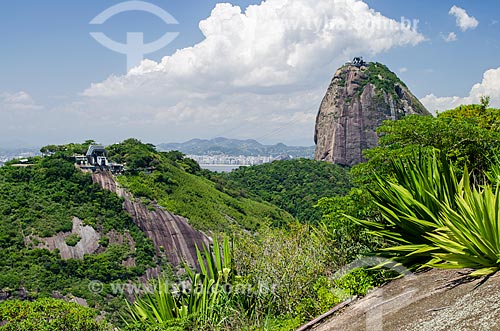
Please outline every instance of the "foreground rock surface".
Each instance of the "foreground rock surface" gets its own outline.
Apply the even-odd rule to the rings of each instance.
[[[429,331],[500,330],[500,275],[492,277],[482,285],[478,286],[480,280],[465,279],[463,275],[466,270],[430,270],[430,271],[398,279],[370,292],[366,297],[356,300],[337,312],[333,316],[306,330],[323,331],[337,330],[348,331],[372,330],[397,331]]]
[[[384,120],[396,120],[408,114],[431,115],[400,79],[385,66],[379,63],[364,63],[358,66],[347,64],[338,69],[323,99],[316,119],[315,136],[316,149],[315,154],[315,159],[343,165],[351,166],[364,161],[362,151],[376,146],[378,141],[376,130]]]

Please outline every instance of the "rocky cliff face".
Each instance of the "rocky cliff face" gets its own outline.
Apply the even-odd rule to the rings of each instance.
[[[364,63],[360,65],[347,64],[338,69],[323,99],[316,119],[315,136],[316,149],[315,154],[315,159],[343,165],[351,166],[364,161],[362,151],[376,146],[378,141],[376,130],[384,120],[395,120],[409,114],[431,115],[400,79],[385,66],[379,63]]]
[[[124,209],[130,214],[134,221],[145,234],[152,240],[158,255],[165,254],[169,262],[175,265],[179,265],[184,261],[193,266],[197,266],[197,262],[196,245],[201,249],[204,244],[209,244],[209,237],[191,227],[185,218],[172,214],[158,206],[147,206],[139,200],[134,199],[132,195],[118,185],[112,175],[108,172],[95,172],[92,176],[93,181],[98,184],[104,189],[114,192],[119,196],[124,198]]]
[[[61,232],[54,236],[50,237],[29,236],[25,238],[26,245],[33,244],[38,241],[37,248],[46,249],[53,251],[57,249],[62,259],[83,259],[84,255],[98,253],[100,248],[99,241],[101,234],[95,230],[92,226],[84,225],[82,220],[76,217],[74,217],[72,221],[73,224],[71,232]],[[81,238],[75,246],[68,246],[65,240],[69,234],[75,234]],[[129,245],[135,244],[132,238],[130,238]]]

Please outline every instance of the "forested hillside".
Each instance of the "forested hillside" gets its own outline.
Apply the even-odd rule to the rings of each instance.
[[[154,201],[171,212],[186,217],[195,228],[206,231],[223,231],[232,227],[254,230],[263,225],[284,225],[293,221],[293,217],[288,213],[267,202],[260,202],[247,198],[240,192],[229,187],[218,185],[203,176],[204,172],[194,160],[185,157],[181,152],[157,152],[154,146],[143,144],[133,138],[109,147],[110,156],[119,162],[123,162],[130,169],[124,175],[118,177],[118,181],[136,196],[150,201]]]
[[[106,297],[109,288],[101,293],[94,293],[88,289],[90,281],[95,280],[106,284],[117,281],[123,281],[143,275],[148,267],[155,265],[154,252],[150,242],[122,209],[122,201],[115,195],[102,190],[92,182],[90,174],[85,174],[76,169],[70,156],[71,152],[59,153],[49,157],[31,159],[29,164],[16,166],[14,161],[0,169],[0,288],[4,297],[36,298],[55,294],[77,296],[86,299],[90,305],[103,309],[123,300]],[[86,225],[92,226],[102,236],[96,254],[85,255],[83,259],[62,259],[58,251],[43,249],[46,238],[61,234],[66,240],[67,246],[75,246],[81,238],[71,234],[73,217],[78,217]],[[129,258],[134,258],[136,265],[128,267],[121,263]],[[130,242],[110,239],[130,236],[133,241],[133,249]]]
[[[321,218],[321,211],[314,207],[321,197],[329,197],[345,195],[352,187],[349,169],[328,163],[307,159],[298,159],[294,160],[275,161],[271,163],[249,167],[242,167],[229,173],[221,175],[228,186],[240,188],[268,202],[272,203],[289,212],[303,222],[318,223]]]

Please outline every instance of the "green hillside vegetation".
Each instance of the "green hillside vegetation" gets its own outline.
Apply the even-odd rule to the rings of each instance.
[[[321,218],[321,211],[314,207],[321,197],[329,197],[345,195],[352,186],[349,170],[340,166],[318,161],[306,159],[276,161],[266,164],[248,167],[242,167],[229,173],[220,175],[222,182],[234,188],[238,188],[275,205],[287,211],[303,222],[318,223]]]
[[[186,217],[195,228],[207,231],[223,231],[233,226],[253,231],[262,225],[283,225],[293,221],[293,216],[269,203],[254,201],[222,187],[204,177],[203,172],[197,163],[178,152],[157,152],[153,146],[143,144],[133,138],[120,143],[109,147],[110,156],[120,162],[124,162],[130,171],[118,177],[119,183],[129,190],[137,197],[156,202],[161,206],[173,213]],[[151,174],[141,171],[149,167]]]
[[[152,244],[122,209],[122,200],[114,194],[102,190],[92,182],[90,174],[84,174],[76,169],[67,154],[72,152],[67,150],[48,157],[30,159],[32,166],[22,167],[7,165],[0,169],[0,289],[14,297],[25,291],[30,299],[52,295],[55,290],[63,295],[71,294],[87,299],[90,305],[97,305],[102,308],[109,307],[122,299],[105,298],[109,291],[109,287],[101,293],[92,293],[88,288],[89,281],[96,280],[108,284],[115,281],[134,279],[143,274],[148,267],[154,265],[154,253]],[[51,251],[36,248],[43,238],[55,235],[59,232],[67,232],[72,230],[72,219],[76,215],[86,224],[105,234],[111,230],[121,233],[129,232],[136,244],[134,252],[128,245],[109,244],[99,255],[86,255],[83,260],[61,260],[58,251]],[[137,263],[136,267],[125,267],[120,262],[128,257],[134,257]],[[67,236],[68,244],[76,244],[77,238]]]
[[[434,148],[441,151],[451,160],[458,171],[462,171],[466,165],[473,175],[473,179],[481,177],[483,172],[489,169],[500,147],[500,110],[489,108],[485,99],[485,103],[480,105],[466,105],[441,113],[437,117],[410,115],[396,121],[387,121],[377,130],[382,136],[379,142],[379,146],[365,152],[368,162],[354,167],[353,172],[357,179],[370,182],[373,178],[369,175],[373,173],[386,174],[391,172],[390,166],[391,161],[411,156],[415,151],[430,154]]]
[[[132,139],[109,147],[111,159],[127,164],[128,173],[119,177],[120,181],[146,203],[156,201],[172,211],[188,217],[199,228],[214,231],[232,229],[233,243],[231,250],[236,258],[233,267],[237,276],[237,284],[248,290],[235,301],[228,301],[222,317],[224,327],[238,330],[250,325],[271,330],[292,330],[305,320],[325,311],[333,304],[341,301],[343,297],[332,294],[335,288],[344,286],[342,282],[330,279],[331,270],[339,267],[344,260],[336,257],[336,241],[340,237],[330,232],[330,228],[297,225],[290,214],[266,202],[257,202],[250,199],[254,194],[230,181],[222,181],[216,175],[203,170],[193,161],[176,152],[159,153],[151,146]],[[118,315],[125,308],[125,299],[112,295],[110,284],[133,280],[144,273],[144,268],[153,263],[151,243],[133,232],[138,230],[121,208],[122,200],[92,184],[90,175],[79,172],[72,164],[72,154],[85,152],[86,144],[73,144],[63,146],[49,146],[43,150],[54,155],[30,160],[32,167],[17,167],[9,165],[1,169],[5,210],[2,224],[18,224],[23,231],[13,231],[13,227],[3,226],[1,240],[11,240],[2,245],[2,274],[0,287],[15,296],[22,293],[18,290],[22,283],[30,298],[49,296],[55,291],[65,295],[74,295],[87,299],[90,305],[101,310],[112,310]],[[60,259],[58,253],[25,246],[22,233],[42,237],[70,230],[72,216],[77,216],[104,233],[110,229],[126,229],[132,233],[138,244],[138,250],[132,253],[128,247],[109,244],[109,237],[103,236],[100,241],[106,252],[96,255],[86,255],[83,261]],[[347,171],[332,165],[308,160],[275,164],[280,171],[279,177],[272,179],[285,181],[285,173],[295,173],[294,180],[285,183],[298,196],[305,197],[314,190],[312,183],[318,183],[324,170],[322,188],[339,195],[347,191]],[[196,322],[190,314],[183,322],[171,324],[190,329],[221,329],[210,321]],[[350,278],[349,285],[342,293],[364,293],[368,287],[352,289],[352,278],[371,279],[370,284],[380,278],[375,275],[357,275]],[[126,268],[119,263],[128,256],[134,256],[138,259],[143,246],[143,263],[134,268]],[[104,286],[102,293],[89,292],[90,280],[100,280]],[[68,244],[76,245],[81,238],[73,235],[65,237]],[[274,292],[259,293],[261,286],[272,287]],[[349,258],[355,257],[361,249],[357,248],[349,251]],[[316,196],[306,204],[312,210]],[[354,235],[345,237],[351,242],[358,236]],[[344,183],[337,191],[334,186],[338,182]],[[255,230],[252,235],[240,229]],[[207,178],[218,178],[216,183]]]
[[[108,331],[112,330],[112,326],[104,321],[100,322],[96,321],[98,311],[77,304],[49,298],[43,298],[33,302],[16,300],[0,302],[0,321],[5,322],[0,327],[0,331],[12,331],[16,330],[31,331],[57,331],[61,330],[68,331]]]
[[[358,93],[361,94],[365,85],[369,83],[373,84],[376,88],[387,93],[388,94],[397,97],[395,88],[396,84],[406,87],[406,85],[398,78],[396,74],[391,71],[384,65],[380,63],[374,62],[369,62],[367,71],[368,79],[364,80],[361,85],[360,89]]]
[[[261,230],[257,238],[247,233],[241,233],[234,237],[232,246],[227,235],[221,246],[216,239],[212,248],[203,248],[198,257],[201,272],[197,273],[186,265],[187,274],[192,284],[197,284],[194,291],[178,293],[172,285],[172,279],[159,278],[154,284],[153,292],[138,297],[136,302],[128,307],[127,330],[177,330],[294,330],[302,323],[329,309],[334,305],[353,295],[364,295],[368,289],[384,279],[382,273],[364,270],[355,270],[344,275],[332,276],[331,271],[337,268],[331,261],[327,235],[308,225],[296,224],[289,229],[270,228]]]

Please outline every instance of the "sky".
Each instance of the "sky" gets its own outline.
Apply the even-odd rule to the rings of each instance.
[[[491,106],[500,107],[500,2],[496,0],[471,1],[445,0],[269,0],[263,1],[161,0],[139,1],[83,0],[3,0],[0,9],[0,148],[12,146],[38,146],[95,140],[108,145],[133,136],[150,143],[180,142],[195,138],[223,137],[256,140],[268,144],[280,142],[292,145],[312,145],[315,119],[322,98],[337,68],[355,56],[363,56],[365,60],[384,63],[401,78],[431,112],[442,111],[462,104],[477,103],[482,95],[491,96]],[[100,33],[107,41],[94,37]]]

